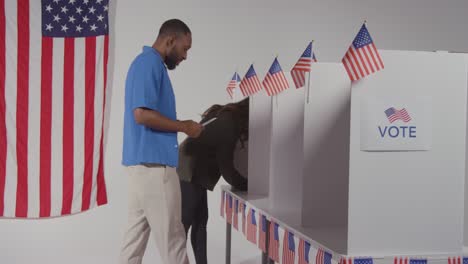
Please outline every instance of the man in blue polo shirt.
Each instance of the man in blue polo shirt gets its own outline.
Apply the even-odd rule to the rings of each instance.
[[[191,46],[191,31],[185,23],[177,19],[171,19],[162,24],[157,39],[152,47],[145,46],[141,54],[136,57],[129,69],[126,80],[124,124],[123,155],[122,164],[128,167],[129,181],[128,227],[125,234],[121,256],[121,264],[140,264],[142,260],[150,232],[152,230],[163,263],[170,264],[183,264],[188,263],[186,251],[186,238],[184,228],[181,221],[181,198],[179,182],[175,169],[178,164],[178,149],[177,132],[182,132],[191,137],[198,137],[202,130],[202,126],[198,123],[191,120],[183,121],[178,121],[176,115],[176,104],[173,90],[167,69],[172,70],[182,61],[187,58],[187,53]]]

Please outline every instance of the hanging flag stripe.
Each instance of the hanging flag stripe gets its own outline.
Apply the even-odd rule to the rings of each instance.
[[[18,32],[17,51],[17,65],[18,69],[17,73],[17,94],[16,107],[18,111],[16,111],[16,146],[17,152],[16,152],[18,183],[16,193],[16,202],[15,217],[27,217],[28,203],[28,159],[27,155],[28,151],[28,126],[29,82],[29,0],[23,0],[18,2],[17,13],[17,26]],[[23,68],[24,71],[19,70]]]
[[[5,91],[6,63],[6,34],[5,36],[6,30],[5,5],[4,0],[0,0],[0,218],[4,213],[4,200],[5,188],[6,168],[7,146],[7,142],[6,119]]]
[[[16,15],[8,16],[9,26],[4,27],[6,31],[5,46],[5,54],[11,54],[5,57],[5,100],[5,114],[9,113],[5,117],[7,145],[6,160],[4,196],[3,195],[4,205],[3,216],[7,216],[14,217],[16,210],[16,188],[18,179],[17,176],[16,153],[16,105],[17,89],[7,89],[7,87],[17,87],[17,82],[16,71],[11,71],[8,67],[17,67],[18,63],[17,48],[18,42],[17,17],[17,1],[3,1],[4,9]],[[9,176],[6,175],[13,175],[13,177]]]
[[[87,210],[90,205],[90,201],[92,181],[93,164],[94,132],[94,107],[95,85],[95,58],[96,40],[93,36],[86,39],[86,74],[85,78],[90,81],[86,83],[85,109],[87,109],[85,113],[85,145],[84,162],[85,166],[84,171],[84,179],[82,197],[82,210]]]
[[[74,94],[75,89],[79,89],[79,87],[75,87],[75,71],[74,67],[75,55],[75,41],[71,37],[64,40],[64,59],[63,82],[63,129],[63,168],[63,201],[62,214],[70,214],[73,200],[73,186],[74,182],[73,178],[74,166],[73,164],[74,160]]]
[[[41,106],[40,115],[41,113],[40,122],[41,120],[40,129],[40,185],[40,217],[49,217],[51,212],[51,166],[52,152],[51,148],[52,134],[52,67],[53,42],[51,37],[42,37],[41,62]]]
[[[104,172],[104,153],[103,149],[104,133],[104,121],[106,101],[107,76],[108,76],[107,68],[109,55],[109,36],[105,34],[104,39],[104,62],[102,65],[103,73],[104,77],[103,82],[102,107],[102,115],[100,143],[99,158],[99,162],[97,176],[97,204],[98,206],[102,205],[107,204],[107,192],[105,183]]]

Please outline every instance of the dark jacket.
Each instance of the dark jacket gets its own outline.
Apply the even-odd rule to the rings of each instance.
[[[247,190],[247,179],[242,176],[235,168],[233,163],[236,144],[240,136],[240,128],[237,120],[232,113],[226,111],[219,114],[216,120],[207,125],[201,134],[198,138],[188,138],[180,145],[179,152],[179,165],[177,171],[181,180],[194,183],[212,191],[221,176],[231,185],[240,190]],[[201,121],[204,122],[212,117],[206,117]]]

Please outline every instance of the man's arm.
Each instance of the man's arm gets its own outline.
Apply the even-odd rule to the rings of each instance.
[[[182,132],[186,134],[190,137],[195,138],[199,136],[203,128],[201,124],[191,120],[181,121],[175,121],[168,118],[156,111],[150,109],[144,108],[136,108],[133,113],[134,113],[134,118],[137,123],[148,127],[157,130],[167,132]]]

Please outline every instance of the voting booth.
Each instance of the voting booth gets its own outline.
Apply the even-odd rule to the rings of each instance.
[[[261,92],[251,97],[249,128],[249,197],[256,197],[252,202],[310,240],[313,247],[322,247],[334,253],[346,256],[366,256],[390,258],[394,256],[450,256],[463,254],[464,240],[465,199],[467,112],[468,55],[443,52],[391,51],[380,50],[385,69],[351,84],[342,63],[314,63],[305,87],[298,89],[292,87],[278,95],[269,97]]]

